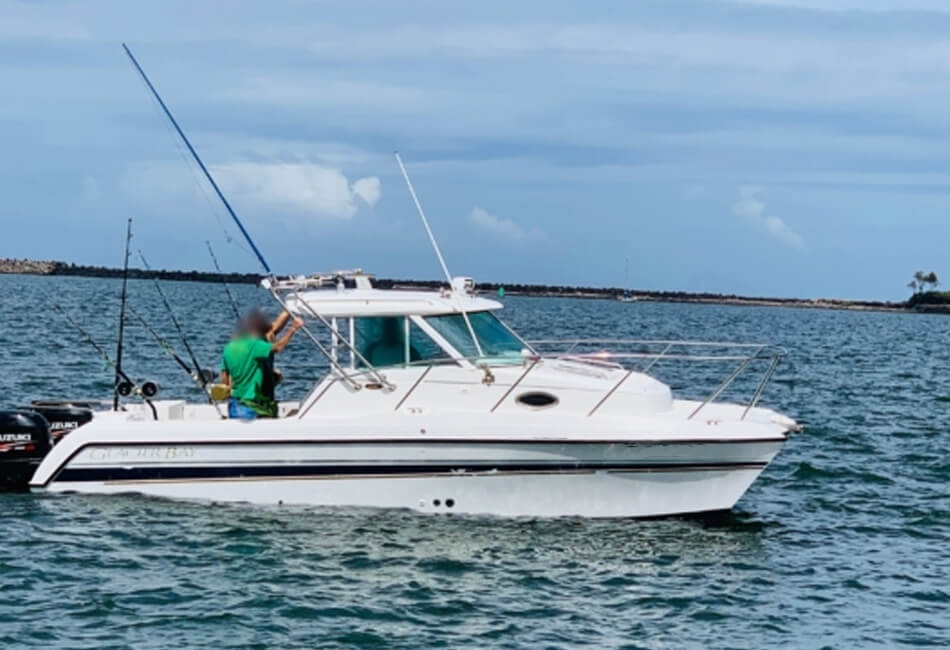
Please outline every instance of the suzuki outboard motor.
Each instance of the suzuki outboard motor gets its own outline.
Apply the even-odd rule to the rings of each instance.
[[[0,490],[25,490],[38,465],[53,446],[48,423],[41,414],[31,411],[0,411]]]
[[[48,423],[54,445],[65,435],[92,420],[94,415],[93,410],[84,406],[82,402],[51,401],[37,400],[28,405],[16,407],[20,409],[34,411],[42,415]]]

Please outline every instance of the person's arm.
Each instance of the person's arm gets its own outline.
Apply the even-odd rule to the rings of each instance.
[[[272,344],[272,352],[277,353],[286,348],[296,331],[300,329],[303,325],[303,320],[297,316],[294,320],[290,328],[280,339]]]
[[[286,325],[290,318],[290,314],[288,311],[284,311],[275,319],[266,335],[266,341],[273,343],[280,332]]]

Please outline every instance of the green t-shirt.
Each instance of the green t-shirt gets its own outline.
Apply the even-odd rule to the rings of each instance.
[[[272,344],[262,339],[254,337],[241,337],[231,341],[223,348],[222,369],[230,375],[232,384],[231,395],[263,416],[276,416],[276,403],[273,396],[273,382],[271,357],[273,350]]]

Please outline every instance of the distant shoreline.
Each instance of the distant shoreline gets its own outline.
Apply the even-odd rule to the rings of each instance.
[[[904,302],[869,301],[858,300],[755,297],[726,294],[662,291],[629,290],[625,292],[637,301],[782,307],[863,311],[950,313],[950,306],[936,305],[920,305],[912,308]],[[616,300],[626,291],[618,287],[589,287],[508,283],[478,283],[477,287],[480,291],[495,293],[502,287],[506,296],[561,297]],[[118,268],[78,265],[55,261],[0,259],[0,274],[121,278],[124,270]],[[139,279],[157,278],[162,280],[200,282],[226,282],[234,284],[259,284],[262,275],[250,273],[221,273],[201,271],[163,270],[150,271],[136,268],[129,268],[129,277]],[[442,281],[408,280],[377,278],[374,284],[380,288],[401,290],[422,289],[437,289],[446,285]]]

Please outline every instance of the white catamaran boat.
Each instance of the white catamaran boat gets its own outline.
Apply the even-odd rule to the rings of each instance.
[[[780,450],[797,425],[792,419],[756,405],[784,352],[762,345],[653,341],[525,341],[497,317],[501,304],[476,296],[471,278],[451,278],[401,160],[395,156],[448,282],[441,292],[406,292],[374,288],[371,275],[356,271],[277,280],[245,229],[127,46],[127,53],[267,272],[263,284],[280,306],[308,321],[302,330],[323,355],[330,370],[301,401],[280,403],[279,418],[248,420],[222,419],[220,405],[148,400],[144,390],[138,393],[146,403],[99,414],[63,438],[43,459],[29,483],[34,491],[104,493],[135,492],[164,497],[261,503],[373,507],[512,516],[646,517],[730,509]],[[701,399],[674,399],[670,387],[651,376],[650,371],[670,362],[729,362],[734,368]],[[752,363],[765,365],[745,405],[716,401]],[[35,422],[16,420],[18,437],[36,434]]]
[[[599,341],[572,341],[558,353],[541,352],[551,342],[532,344],[522,339],[496,316],[501,304],[474,295],[471,279],[459,278],[443,292],[409,292],[375,289],[368,274],[351,272],[265,283],[280,304],[309,321],[304,330],[325,353],[331,371],[301,401],[280,403],[280,418],[248,421],[221,419],[214,406],[176,401],[155,402],[157,417],[144,404],[116,413],[103,413],[65,438],[45,458],[30,483],[33,490],[107,493],[134,492],[166,497],[277,504],[410,508],[428,512],[482,513],[509,516],[643,517],[730,509],[783,446],[795,421],[756,404],[782,353],[764,346],[654,341],[613,341],[634,352],[605,352]],[[647,374],[658,362],[731,361],[737,366],[705,400],[674,400],[669,387]],[[766,369],[748,404],[723,404],[714,400],[753,361],[764,362]],[[315,322],[328,326],[324,339],[313,332]]]

